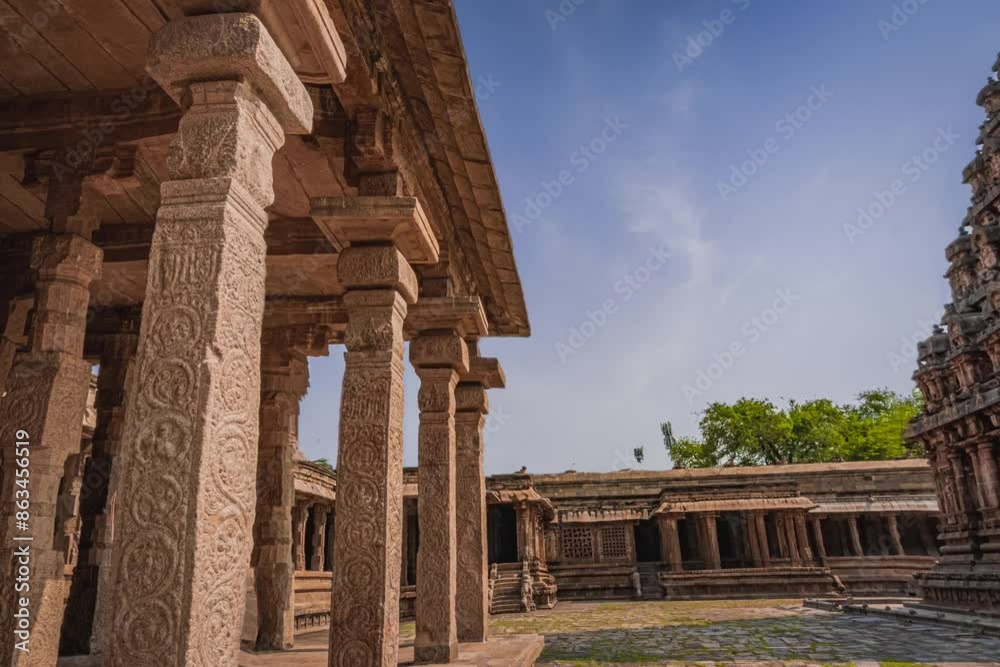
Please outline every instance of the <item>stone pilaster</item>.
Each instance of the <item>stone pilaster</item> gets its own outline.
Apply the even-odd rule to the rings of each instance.
[[[417,584],[415,658],[417,662],[435,663],[450,662],[457,656],[457,628],[455,618],[457,562],[455,475],[456,455],[455,422],[455,390],[460,374],[468,372],[468,351],[465,342],[457,332],[450,331],[419,335],[410,342],[410,359],[421,382],[419,394],[420,417],[418,454],[420,491],[418,497],[418,515],[420,523],[420,547],[417,554]]]
[[[325,506],[316,505],[313,510],[313,524],[312,547],[310,567],[311,570],[320,572],[324,570],[326,555],[326,530],[329,513],[329,508]]]
[[[330,665],[396,666],[398,656],[400,544],[403,499],[402,454],[404,320],[408,305],[416,299],[416,278],[405,258],[393,245],[350,246],[339,255],[338,276],[347,289],[344,300],[348,313],[337,472],[337,510],[330,638]]]
[[[115,498],[111,491],[115,461],[121,452],[128,370],[136,351],[138,340],[138,317],[133,312],[132,317],[123,319],[120,333],[89,336],[87,346],[99,349],[100,368],[95,402],[96,424],[92,445],[92,454],[84,474],[85,483],[80,501],[81,524],[78,563],[74,570],[64,622],[63,644],[74,652],[97,654],[103,653],[112,612],[111,603],[113,580],[110,575],[111,552],[114,542],[114,518]]]
[[[0,401],[0,422],[3,432],[0,493],[0,562],[5,573],[0,579],[0,663],[16,665],[55,665],[67,586],[63,572],[65,561],[63,545],[55,537],[57,497],[67,458],[80,451],[83,421],[90,383],[90,364],[82,359],[90,283],[100,272],[102,251],[83,237],[67,233],[39,237],[33,245],[31,265],[37,276],[35,295],[36,313],[28,349],[17,354],[7,380],[7,394]],[[29,547],[31,560],[29,611],[31,622],[30,653],[15,651],[12,623],[15,599],[12,573],[14,552]],[[25,497],[16,475],[15,458],[28,459],[30,508],[18,505]],[[17,538],[31,538],[31,542],[17,543]]]
[[[483,431],[489,408],[486,389],[504,387],[504,376],[498,361],[477,356],[478,344],[469,343],[470,353],[470,372],[462,377],[456,390],[456,463],[457,565],[457,597],[456,602],[457,636],[459,642],[485,642],[488,638],[489,603],[488,596],[488,560],[486,522],[487,514]]]
[[[660,513],[657,518],[659,528],[661,560],[670,571],[683,571],[683,562],[679,540],[678,517]]]
[[[304,519],[299,527],[293,522],[295,453],[296,445],[294,431],[299,415],[300,402],[308,387],[308,361],[302,354],[290,348],[281,335],[265,332],[262,341],[260,412],[260,434],[258,444],[257,483],[253,559],[258,626],[255,647],[258,651],[290,649],[294,642],[294,591],[293,532],[297,526],[304,532]]]
[[[309,95],[259,19],[249,14],[234,13],[178,18],[164,25],[149,41],[147,71],[185,110],[168,156],[169,180],[161,183],[161,201],[150,253],[134,390],[126,411],[126,439],[132,446],[123,467],[121,531],[114,559],[116,608],[106,665],[237,665],[254,520],[260,389],[260,343],[265,290],[265,208],[273,202],[271,160],[287,134],[311,131],[312,109]]]

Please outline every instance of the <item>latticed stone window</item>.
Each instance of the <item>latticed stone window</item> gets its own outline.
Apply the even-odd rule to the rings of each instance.
[[[564,526],[562,530],[562,538],[563,558],[567,560],[593,560],[593,551],[592,536],[590,527],[576,527]]]
[[[601,527],[600,531],[601,545],[601,559],[622,559],[627,558],[628,554],[625,526],[621,525],[609,525]]]

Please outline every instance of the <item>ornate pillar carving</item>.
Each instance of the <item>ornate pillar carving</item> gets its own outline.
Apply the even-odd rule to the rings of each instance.
[[[340,253],[338,275],[348,290],[344,298],[348,313],[337,472],[338,489],[332,603],[330,645],[331,664],[394,666],[398,655],[400,543],[402,514],[403,322],[408,306],[416,297],[416,277],[405,259],[392,245],[350,247]]]
[[[672,571],[683,571],[683,563],[679,539],[678,520],[679,516],[666,514],[658,514],[657,518],[660,536],[660,543],[661,559],[668,569]]]
[[[469,343],[470,371],[462,377],[456,389],[456,466],[457,562],[457,597],[456,602],[457,636],[459,642],[485,642],[488,638],[489,603],[488,596],[488,565],[486,519],[487,515],[483,431],[489,408],[486,389],[505,387],[504,373],[497,360],[478,356],[478,343],[473,341]]]
[[[701,552],[704,569],[715,570],[721,569],[721,556],[720,556],[716,526],[717,515],[712,513],[706,513],[699,516],[699,529],[701,540]]]
[[[121,453],[128,371],[138,345],[139,312],[121,313],[119,333],[88,335],[86,345],[99,356],[100,366],[95,404],[96,423],[91,456],[84,473],[85,485],[80,501],[81,525],[78,562],[73,574],[63,633],[63,643],[74,652],[103,653],[113,610],[112,603],[111,551],[114,541],[115,488],[117,475],[115,462]]]
[[[892,555],[901,556],[905,554],[901,539],[897,515],[887,515],[885,518],[891,542]]]
[[[94,220],[75,216],[79,206],[81,176],[73,173],[64,183],[51,180],[46,215],[55,233],[34,239],[30,264],[36,276],[34,321],[27,349],[16,354],[6,385],[7,394],[0,401],[0,422],[4,436],[0,448],[0,515],[0,568],[0,664],[55,664],[67,587],[64,575],[65,557],[57,514],[57,497],[67,458],[79,452],[91,374],[90,365],[83,357],[90,284],[100,271],[103,252],[88,240]],[[30,548],[31,558],[29,612],[31,620],[30,655],[16,650],[13,619],[17,597],[13,588],[16,557],[25,548]],[[17,515],[27,509],[17,503],[25,497],[17,483],[15,453],[19,459],[29,458],[30,515]]]
[[[185,110],[167,160],[170,180],[161,183],[161,199],[150,255],[134,392],[126,412],[126,439],[135,446],[123,469],[120,549],[115,553],[116,609],[107,665],[236,665],[254,521],[260,387],[260,341],[264,303],[267,208],[273,201],[271,160],[287,133],[308,133],[312,126],[312,107],[308,93],[258,18],[249,14],[213,14],[173,19],[151,37],[146,70]]]
[[[415,658],[417,662],[437,663],[450,662],[457,656],[457,631],[455,609],[457,565],[455,477],[455,390],[460,372],[468,371],[468,354],[465,343],[458,334],[451,332],[447,334],[420,335],[410,342],[410,358],[420,379],[419,474],[418,516],[420,523],[420,547],[417,554],[417,584]]]
[[[417,554],[417,584],[415,658],[417,662],[451,662],[457,655],[457,625],[455,616],[457,588],[456,447],[455,390],[460,376],[469,373],[469,352],[465,337],[477,337],[486,333],[485,314],[478,298],[440,297],[422,297],[408,313],[406,327],[414,336],[410,343],[410,360],[421,382],[419,396],[420,416],[418,454],[419,474],[418,516],[420,524],[420,547]]]
[[[295,502],[294,479],[296,443],[294,433],[299,414],[300,402],[308,390],[308,361],[302,353],[294,349],[286,335],[287,331],[266,329],[262,338],[260,406],[259,412],[260,430],[257,452],[257,486],[252,563],[254,571],[258,626],[255,647],[257,651],[289,649],[294,644],[294,586],[297,558],[301,555],[304,570],[304,512],[292,518]],[[293,561],[293,543],[296,557]]]

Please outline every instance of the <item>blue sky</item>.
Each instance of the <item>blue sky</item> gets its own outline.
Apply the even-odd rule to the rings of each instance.
[[[487,429],[487,472],[589,470],[670,467],[659,434],[660,421],[671,420],[677,434],[696,434],[698,414],[709,402],[751,397],[849,400],[861,390],[883,386],[909,392],[915,360],[910,342],[924,338],[948,299],[944,247],[954,238],[970,199],[960,171],[973,158],[976,132],[984,117],[974,100],[1000,50],[1000,6],[993,0],[841,0],[837,2],[584,0],[556,0],[456,1],[465,46],[506,208],[533,329],[532,338],[485,340],[482,353],[500,358],[507,371],[508,389],[490,392],[494,418]],[[329,358],[311,359],[311,390],[302,407],[300,445],[307,455],[335,460],[342,350],[334,347]],[[405,464],[416,465],[416,377],[407,373]],[[632,448],[642,445],[647,455],[641,467],[631,460]]]

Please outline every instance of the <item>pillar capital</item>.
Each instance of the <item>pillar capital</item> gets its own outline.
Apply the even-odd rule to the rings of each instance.
[[[344,298],[345,304],[350,311],[351,306],[378,305],[389,305],[374,303],[374,297],[363,298],[356,294],[352,294],[352,290],[360,292],[386,290],[391,290],[400,294],[406,304],[414,304],[417,299],[417,279],[405,256],[392,244],[367,246],[355,246],[343,249],[338,257],[337,268],[338,279],[348,291]]]
[[[313,107],[307,91],[259,18],[249,13],[214,13],[176,19],[168,23],[153,36],[147,51],[147,71],[180,106],[198,105],[197,97],[207,95],[212,98],[211,88],[199,88],[199,82],[218,82],[243,81],[270,111],[278,125],[278,132],[288,134],[308,134],[312,128]],[[234,146],[214,145],[205,146],[203,150],[219,151],[216,167],[234,163],[236,155],[229,152]],[[216,89],[237,92],[238,87],[224,87]],[[254,156],[246,154],[245,159],[252,160]]]
[[[408,311],[405,327],[408,335],[415,337],[427,332],[450,331],[465,339],[476,340],[488,334],[488,325],[484,308],[479,297],[429,297],[423,296]]]
[[[449,370],[459,374],[468,373],[469,365],[468,351],[464,339],[453,331],[436,331],[434,332],[421,334],[412,339],[410,343],[410,361],[421,378],[433,378],[436,376],[430,371],[438,371]]]

